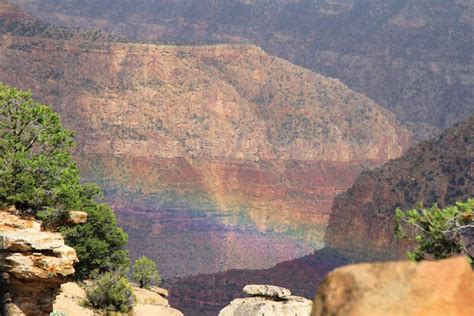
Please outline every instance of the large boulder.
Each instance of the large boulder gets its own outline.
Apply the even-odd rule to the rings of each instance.
[[[1,280],[5,294],[4,301],[6,305],[7,315],[11,316],[15,315],[48,315],[53,309],[53,303],[62,283],[66,282],[74,273],[74,263],[78,260],[74,249],[65,245],[63,237],[59,234],[41,231],[39,222],[34,220],[17,216],[14,208],[0,209],[0,264]]]
[[[370,315],[410,315],[453,316],[474,315],[474,274],[466,259],[461,257],[437,261],[425,261],[420,263],[408,262],[394,262],[352,265],[339,268],[329,274],[318,289],[313,306],[312,316],[330,315],[335,316],[341,315],[348,316],[355,315],[359,316]]]
[[[243,289],[244,294],[246,294],[252,296],[260,296],[272,298],[277,299],[284,299],[289,296],[291,295],[291,293],[288,289],[276,286],[266,285],[246,285]]]
[[[266,285],[248,285],[244,287],[243,292],[252,297],[246,298],[240,298],[233,300],[230,304],[220,311],[219,316],[259,316],[263,315],[282,316],[309,316],[311,311],[312,303],[311,301],[302,297],[292,296],[290,291],[287,289],[279,287]]]

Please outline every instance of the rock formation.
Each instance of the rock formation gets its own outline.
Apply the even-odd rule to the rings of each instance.
[[[246,285],[243,289],[243,293],[249,296],[265,297],[277,300],[280,299],[285,299],[291,295],[291,291],[287,289],[281,287],[268,285],[257,285],[253,284],[251,285]]]
[[[0,209],[0,270],[5,293],[4,303],[6,304],[7,315],[11,316],[18,315],[37,316],[48,315],[53,309],[53,303],[58,292],[61,284],[67,281],[68,277],[73,275],[74,271],[73,265],[77,260],[76,253],[74,249],[65,245],[61,234],[41,231],[39,222],[29,219],[24,219],[17,216],[14,208]]]
[[[347,188],[362,169],[400,155],[410,143],[410,133],[397,122],[393,115],[363,95],[352,91],[337,80],[328,78],[269,55],[254,45],[176,46],[120,42],[99,32],[64,29],[38,22],[4,0],[0,0],[0,57],[0,81],[33,91],[35,98],[53,105],[60,114],[64,124],[75,132],[78,145],[76,155],[84,178],[100,183],[108,200],[120,212],[119,221],[130,233],[131,259],[144,254],[157,260],[163,277],[222,271],[232,268],[268,268],[281,261],[302,256],[320,248],[333,197]],[[149,238],[143,241],[143,231],[147,231]]]
[[[319,316],[328,315],[341,316],[398,315],[465,316],[472,315],[474,311],[474,273],[464,256],[435,262],[425,261],[420,263],[406,262],[394,262],[352,265],[339,268],[330,273],[318,289],[313,305],[312,316]]]
[[[404,210],[416,207],[421,202],[427,207],[436,203],[442,207],[474,196],[474,115],[465,121],[446,131],[438,138],[422,143],[411,149],[400,158],[392,161],[373,171],[365,172],[358,177],[351,189],[336,198],[333,204],[333,208],[325,238],[327,246],[341,251],[345,255],[357,260],[365,261],[374,259],[405,258],[405,252],[411,245],[394,237],[394,214],[397,206]]]
[[[243,290],[244,293],[253,297],[247,298],[234,299],[231,303],[219,312],[219,316],[241,316],[262,315],[285,316],[309,316],[312,306],[311,301],[302,297],[292,296],[290,291],[287,289],[279,287],[266,285],[246,285]]]
[[[393,216],[396,208],[408,209],[416,206],[422,200],[426,207],[437,202],[441,207],[474,196],[474,115],[471,118],[446,131],[434,140],[422,143],[411,149],[400,158],[390,162],[376,170],[362,174],[351,189],[336,198],[326,235],[327,248],[317,251],[312,255],[280,264],[271,269],[261,270],[237,270],[218,274],[195,276],[169,281],[169,286],[172,290],[171,302],[185,311],[193,305],[203,306],[211,315],[216,307],[238,296],[241,287],[251,282],[272,283],[285,287],[302,296],[311,297],[314,290],[325,275],[334,268],[355,261],[365,261],[387,259],[406,259],[405,253],[412,244],[395,239],[393,233],[394,223]],[[207,291],[197,291],[205,287]]]
[[[464,119],[474,111],[474,61],[472,53],[474,49],[474,2],[469,0],[423,1],[377,0],[329,0],[320,1],[290,0],[286,1],[246,0],[182,0],[178,1],[158,0],[102,0],[99,5],[96,0],[14,0],[45,20],[64,25],[79,27],[94,27],[135,39],[193,44],[198,43],[254,43],[270,53],[328,76],[339,78],[352,89],[361,92],[390,109],[421,138],[428,136],[436,130],[446,128],[455,122]]]
[[[153,316],[157,315],[170,316],[182,316],[183,314],[179,311],[170,307],[167,299],[168,291],[161,288],[154,287],[149,290],[137,288],[134,288],[135,294],[137,298],[137,303],[133,310],[133,315],[140,316]],[[60,293],[54,305],[54,312],[63,313],[69,316],[89,316],[98,315],[94,311],[83,306],[82,302],[86,299],[86,295],[85,290],[76,283],[72,282],[62,284]]]
[[[348,259],[341,256],[338,252],[325,248],[307,256],[293,260],[280,263],[274,267],[263,270],[232,270],[215,274],[199,275],[167,280],[164,285],[170,289],[170,303],[187,315],[193,314],[214,316],[223,308],[236,298],[241,297],[243,287],[248,284],[255,283],[266,284],[271,283],[278,286],[290,289],[294,295],[312,298],[318,285],[330,271],[337,267],[350,263]]]

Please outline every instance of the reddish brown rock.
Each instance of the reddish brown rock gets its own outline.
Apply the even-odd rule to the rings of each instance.
[[[336,198],[333,204],[332,211],[325,238],[327,246],[338,249],[346,255],[356,260],[390,259],[405,258],[405,253],[412,245],[394,238],[394,219],[395,209],[399,207],[404,210],[416,207],[421,203],[428,207],[436,203],[442,207],[474,196],[474,115],[469,119],[444,132],[440,137],[430,141],[422,143],[411,149],[400,158],[392,161],[373,171],[362,173],[355,182],[351,189]]]
[[[396,315],[468,316],[474,313],[474,274],[465,257],[457,258],[434,262],[425,261],[420,263],[406,262],[396,262],[350,265],[335,270],[329,274],[318,289],[313,305],[313,316],[331,315],[335,316]]]
[[[142,233],[132,234],[130,248],[155,258],[171,258],[171,264],[159,262],[164,277],[221,271],[231,268],[268,268],[279,262],[307,254],[322,246],[322,236],[333,196],[348,187],[356,175],[368,166],[399,156],[410,144],[410,133],[398,123],[394,116],[363,95],[350,90],[338,80],[325,77],[267,54],[254,45],[173,46],[120,42],[99,32],[64,29],[39,22],[1,0],[3,4],[0,49],[0,81],[33,91],[35,98],[53,105],[67,127],[74,130],[78,146],[75,156],[86,179],[100,183],[106,192],[108,201],[124,212],[138,211],[156,214],[153,222],[128,221],[139,232],[151,226],[153,239],[143,242]],[[182,216],[177,224],[167,216]],[[176,260],[183,263],[183,270],[177,271]],[[165,244],[157,241],[172,234],[175,238],[167,238]],[[191,229],[180,232],[181,225]],[[262,253],[253,250],[266,249]]]
[[[166,0],[102,0],[99,5],[96,0],[14,0],[45,20],[76,27],[94,27],[139,40],[193,44],[214,43],[254,43],[270,53],[327,76],[339,78],[352,89],[361,92],[390,109],[421,138],[468,117],[474,110],[474,60],[472,56],[473,46],[474,2],[469,0],[424,1],[374,0],[334,0],[328,1],[282,0],[275,1],[201,0],[172,1]]]

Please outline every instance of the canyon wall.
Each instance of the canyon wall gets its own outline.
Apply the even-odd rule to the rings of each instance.
[[[410,143],[410,132],[399,124],[394,115],[361,94],[352,91],[336,79],[330,79],[267,54],[255,45],[176,46],[128,43],[99,31],[66,29],[39,22],[4,0],[0,7],[0,81],[32,91],[35,98],[52,105],[60,114],[64,124],[75,132],[77,145],[75,154],[84,177],[101,185],[106,193],[106,198],[118,212],[120,224],[129,232],[132,258],[145,254],[157,260],[163,277],[221,271],[231,268],[268,268],[279,262],[305,255],[322,246],[323,235],[333,197],[348,188],[360,171],[400,155]],[[150,237],[144,239],[144,229]]]
[[[354,90],[361,92],[394,112],[401,121],[410,126],[418,139],[426,138],[464,118],[474,111],[474,40],[474,3],[468,0],[421,1],[403,0],[380,1],[376,0],[334,0],[310,1],[306,0],[274,1],[257,0],[251,1],[229,0],[218,1],[210,0],[189,1],[105,0],[101,1],[85,0],[62,1],[58,0],[14,0],[31,12],[47,21],[69,26],[92,27],[109,31],[132,39],[148,41],[173,42],[183,44],[206,43],[252,43],[261,47],[271,54],[281,57],[325,75],[338,78]]]
[[[395,209],[399,207],[404,210],[415,208],[421,203],[428,208],[435,203],[442,207],[474,196],[474,115],[469,119],[444,132],[439,138],[422,143],[407,151],[401,158],[394,160],[375,170],[362,173],[347,192],[336,197],[325,236],[326,246],[339,250],[346,255],[358,260],[389,259],[404,258],[407,249],[410,245],[394,238],[394,219]]]
[[[281,263],[272,268],[264,270],[237,270],[216,274],[204,275],[168,280],[172,295],[171,300],[184,311],[192,311],[195,305],[203,315],[213,315],[221,308],[234,299],[241,296],[241,288],[248,283],[274,284],[290,289],[293,293],[309,298],[314,297],[314,290],[329,271],[337,267],[354,262],[394,259],[406,259],[406,251],[414,245],[394,237],[394,214],[396,208],[409,209],[415,207],[422,201],[426,207],[436,203],[440,206],[449,205],[455,202],[474,196],[474,115],[471,118],[444,132],[440,137],[420,144],[409,150],[400,158],[389,162],[375,170],[362,173],[348,191],[340,195],[335,199],[328,227],[325,235],[326,247],[302,258]]]

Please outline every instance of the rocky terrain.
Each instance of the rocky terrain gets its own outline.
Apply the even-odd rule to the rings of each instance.
[[[474,196],[474,115],[467,120],[444,132],[439,138],[419,144],[405,153],[401,158],[394,160],[375,170],[362,173],[355,182],[351,189],[336,198],[333,204],[331,216],[325,237],[326,246],[339,249],[345,255],[357,260],[400,258],[404,258],[408,244],[394,238],[394,214],[397,207],[406,210],[416,207],[421,203],[427,207],[436,203],[442,207]]]
[[[420,263],[408,262],[393,262],[351,265],[337,269],[330,273],[318,289],[313,305],[312,316],[333,315],[337,316],[402,315],[464,316],[472,315],[474,296],[474,273],[465,257],[458,257],[435,262],[424,261]]]
[[[156,259],[164,277],[221,271],[233,268],[268,268],[279,262],[305,255],[322,246],[323,234],[333,197],[348,188],[360,171],[400,155],[410,144],[410,133],[400,125],[392,114],[361,94],[353,92],[336,79],[330,79],[267,54],[254,45],[177,46],[127,43],[100,32],[64,29],[39,22],[5,0],[0,0],[0,81],[32,91],[35,98],[52,105],[60,114],[65,125],[76,133],[77,149],[75,155],[85,178],[99,183],[105,190],[107,199],[121,213],[120,222],[130,234],[131,249],[133,257],[144,254]],[[150,237],[143,240],[144,228]]]
[[[184,316],[181,312],[171,307],[170,306],[167,299],[168,291],[162,288],[152,287],[150,290],[134,287],[134,291],[137,301],[133,309],[133,315],[140,316],[154,316],[158,315],[175,316]],[[69,316],[91,316],[98,315],[98,313],[84,306],[83,302],[86,300],[86,293],[84,289],[76,283],[72,282],[63,284],[54,304],[54,311],[58,313],[63,313]]]
[[[209,315],[215,315],[228,304],[236,298],[242,297],[242,290],[245,285],[254,283],[263,284],[270,284],[290,289],[294,295],[310,298],[314,298],[315,290],[327,274],[336,267],[348,264],[352,262],[333,250],[326,248],[307,256],[293,260],[280,263],[271,268],[263,270],[232,270],[220,273],[204,275],[199,275],[182,278],[177,278],[165,281],[164,286],[170,289],[170,303],[180,309],[184,314]]]
[[[254,43],[268,52],[325,75],[338,78],[351,88],[368,96],[380,104],[392,110],[402,121],[410,126],[420,140],[466,117],[474,111],[474,40],[474,3],[469,0],[423,1],[388,0],[324,0],[320,1],[292,0],[267,1],[263,0],[180,0],[176,1],[154,0],[74,0],[70,1],[52,0],[14,0],[31,12],[48,21],[63,25],[81,27],[93,27],[138,40],[182,43]]]
[[[282,263],[268,270],[239,270],[216,274],[196,276],[170,280],[168,285],[172,290],[171,301],[185,311],[194,306],[201,306],[203,315],[211,315],[228,302],[240,296],[240,289],[246,284],[256,282],[264,284],[270,283],[287,288],[298,295],[311,299],[314,290],[328,272],[336,267],[353,262],[394,259],[406,259],[405,251],[412,245],[405,241],[396,239],[394,235],[394,214],[397,207],[407,209],[415,207],[422,201],[426,207],[437,202],[441,207],[474,196],[474,148],[474,115],[471,118],[444,132],[440,137],[421,143],[409,150],[400,158],[387,163],[378,169],[361,174],[351,189],[336,198],[325,237],[327,247],[303,258]],[[196,289],[206,289],[201,292]]]
[[[306,298],[291,295],[291,292],[287,289],[279,287],[266,285],[246,285],[243,289],[243,293],[251,297],[235,299],[227,306],[219,312],[219,316],[237,316],[260,315],[268,315],[281,316],[285,315],[300,316],[308,316],[311,312],[312,306],[312,302]]]
[[[18,217],[15,207],[0,209],[0,273],[2,288],[0,292],[4,295],[2,305],[6,304],[6,314],[10,316],[36,315],[45,316],[53,311],[53,303],[62,283],[66,282],[74,273],[73,265],[77,260],[76,253],[74,249],[65,245],[63,237],[59,234],[41,231],[40,223],[32,219],[26,219]]]

